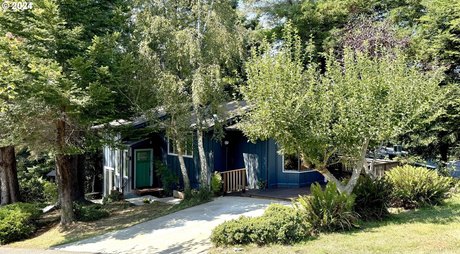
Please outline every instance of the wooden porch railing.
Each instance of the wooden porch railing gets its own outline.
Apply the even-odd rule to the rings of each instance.
[[[246,170],[247,169],[243,168],[242,169],[238,169],[227,171],[221,172],[222,179],[223,183],[223,187],[224,193],[226,193],[240,191],[244,190],[246,187],[247,182],[246,177]]]
[[[394,167],[401,165],[399,164],[401,163],[397,161],[383,160],[375,160],[373,166],[372,163],[372,159],[367,159],[368,165],[369,165],[369,169],[371,169],[374,175],[378,177],[382,177],[385,173],[387,171]]]

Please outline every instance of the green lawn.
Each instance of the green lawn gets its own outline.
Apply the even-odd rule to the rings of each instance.
[[[345,233],[339,233],[323,234],[316,238],[291,246],[275,245],[263,247],[253,246],[254,245],[211,249],[211,253],[235,253],[235,248],[243,248],[237,251],[243,253],[259,253],[263,254],[272,253],[338,253],[342,254],[347,253],[460,253],[460,194],[447,201],[444,206],[425,208],[413,211],[406,211],[392,214],[391,218],[383,222],[363,223],[361,229]]]

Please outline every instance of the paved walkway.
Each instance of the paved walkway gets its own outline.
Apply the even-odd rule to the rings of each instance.
[[[212,246],[209,238],[214,227],[227,220],[237,218],[242,215],[249,216],[258,216],[262,214],[265,209],[269,204],[274,202],[279,203],[283,201],[277,201],[262,199],[239,197],[220,197],[211,202],[190,208],[171,214],[118,231],[112,232],[96,237],[84,240],[67,245],[60,246],[54,249],[68,251],[102,253],[170,253],[204,253]]]
[[[29,249],[12,248],[0,247],[0,254],[93,254],[89,252],[72,252],[70,253],[66,251],[49,250]]]

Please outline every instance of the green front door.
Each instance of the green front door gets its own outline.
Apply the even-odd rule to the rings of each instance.
[[[135,154],[136,162],[135,166],[136,168],[136,188],[145,187],[150,186],[151,180],[152,155],[151,150],[143,150],[137,151],[136,149]]]

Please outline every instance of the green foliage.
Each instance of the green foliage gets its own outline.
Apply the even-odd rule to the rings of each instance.
[[[88,205],[84,204],[74,203],[74,210],[75,218],[79,221],[86,221],[84,222],[95,221],[104,218],[109,217],[110,215],[109,211],[105,210],[103,206],[96,204],[92,204]]]
[[[45,181],[43,179],[39,178],[32,178],[27,180],[23,179],[19,180],[19,183],[21,199],[25,202],[29,203],[36,202],[41,202],[45,201],[44,192],[44,185]]]
[[[43,192],[45,200],[49,203],[54,204],[58,201],[58,188],[56,183],[54,183],[46,181],[43,185]]]
[[[212,198],[212,194],[210,190],[206,188],[200,188],[198,189],[186,190],[184,194],[185,194],[185,196],[184,200],[195,200],[199,202],[206,202],[211,200]]]
[[[222,177],[220,173],[216,171],[217,172],[214,172],[211,178],[211,190],[214,194],[216,196],[220,196],[222,193],[223,184]]]
[[[358,182],[353,191],[355,198],[354,211],[359,215],[360,219],[367,220],[381,220],[389,215],[388,209],[390,204],[391,198],[391,191],[392,187],[388,183],[385,178],[373,180],[368,176],[360,176]]]
[[[267,187],[267,182],[263,180],[260,180],[256,182],[258,189],[263,190],[265,190]]]
[[[141,67],[139,71],[144,82],[149,85],[144,88],[153,94],[150,101],[143,96],[139,103],[139,109],[150,112],[153,105],[159,104],[167,115],[162,121],[162,125],[165,129],[168,136],[173,139],[176,143],[179,160],[182,161],[182,156],[187,136],[194,131],[200,132],[208,129],[205,119],[213,119],[214,137],[219,140],[223,134],[222,121],[214,121],[224,118],[221,104],[229,98],[226,90],[232,89],[231,85],[237,76],[238,69],[241,64],[243,51],[243,33],[238,20],[238,16],[232,0],[215,1],[181,1],[171,4],[167,2],[149,2],[141,1],[137,7],[139,11],[136,15],[136,29],[135,34],[140,46],[139,60],[145,68]],[[180,164],[185,190],[190,188],[185,162]],[[208,184],[207,178],[206,161],[200,161],[202,172],[200,182]],[[195,126],[190,129],[190,112],[193,108]],[[200,160],[206,160],[201,148],[201,144],[197,147],[200,154]]]
[[[105,204],[114,202],[121,201],[124,199],[123,195],[124,194],[116,190],[112,190],[111,189],[110,194],[103,198],[102,202]]]
[[[21,240],[26,238],[35,232],[36,228],[35,224],[41,214],[41,210],[39,210],[36,206],[32,204],[22,203],[17,203],[0,207],[0,244],[4,244],[15,241]]]
[[[429,64],[435,61],[439,61],[443,64],[448,67],[447,73],[450,78],[459,82],[460,76],[455,70],[460,67],[460,39],[457,37],[460,32],[460,3],[457,1],[439,0],[437,1],[421,1],[423,8],[422,14],[418,20],[417,32],[415,36],[413,46],[418,58],[424,59]]]
[[[179,204],[175,206],[175,209],[179,209],[177,210],[183,209],[201,204],[208,202],[212,200],[212,193],[206,188],[201,188],[197,190],[193,189],[194,190],[186,190],[184,194],[186,196],[185,197]]]
[[[160,179],[162,184],[163,190],[164,188],[165,193],[169,195],[172,194],[173,189],[175,189],[179,183],[179,177],[163,163],[160,161],[155,161],[156,176],[157,175]]]
[[[45,154],[40,154],[36,155],[31,153],[28,149],[20,149],[17,155],[17,164],[18,178],[20,190],[21,197],[24,202],[46,202],[45,193],[45,185],[47,181],[43,179],[45,178],[47,173],[54,169],[54,160],[49,155]]]
[[[346,231],[358,227],[357,222],[358,215],[353,210],[355,199],[353,195],[349,195],[345,193],[339,193],[334,183],[329,182],[326,186],[324,192],[320,185],[316,183],[311,186],[311,196],[302,196],[297,200],[296,207],[305,213],[304,218],[311,226],[315,232],[323,232]]]
[[[247,84],[241,90],[244,98],[251,107],[250,111],[244,116],[240,126],[244,133],[252,140],[273,138],[280,147],[280,152],[286,154],[300,154],[303,161],[323,173],[327,173],[327,167],[332,156],[339,154],[341,162],[361,168],[368,141],[371,148],[406,131],[417,123],[422,116],[426,117],[435,108],[440,93],[445,92],[437,86],[442,79],[442,70],[438,69],[426,72],[421,70],[403,54],[399,52],[374,57],[345,48],[343,58],[338,58],[331,54],[327,56],[325,71],[320,69],[318,63],[311,62],[311,43],[305,50],[293,26],[287,23],[285,27],[284,42],[275,53],[271,53],[276,45],[263,41],[261,46],[252,50],[252,56],[246,65],[248,79]],[[304,65],[305,53],[308,64]],[[329,179],[335,180],[330,173]]]
[[[211,236],[211,240],[216,246],[254,243],[258,245],[272,244],[276,243],[281,244],[291,244],[305,239],[310,236],[310,230],[303,217],[296,209],[278,204],[271,204],[261,217],[252,218],[243,216],[238,219],[228,221],[216,227],[213,231]]]
[[[426,205],[437,205],[442,203],[445,198],[447,198],[451,186],[452,178],[439,175],[436,171],[423,168],[406,165],[405,166],[397,167],[386,173],[386,177],[393,188],[392,193],[392,199],[393,205],[406,208],[414,208]]]

